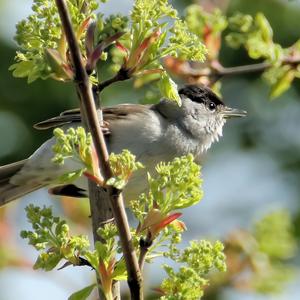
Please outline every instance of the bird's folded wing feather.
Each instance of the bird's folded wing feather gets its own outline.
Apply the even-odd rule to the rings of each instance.
[[[104,121],[108,123],[108,129],[109,127],[109,122],[114,120],[123,119],[123,120],[129,118],[133,114],[142,113],[150,107],[146,105],[130,104],[121,104],[121,105],[109,107],[106,107],[102,109]],[[52,128],[58,127],[72,123],[77,123],[81,122],[81,117],[79,109],[72,109],[61,113],[60,115],[46,120],[38,123],[34,125],[34,128],[40,130],[44,130]]]

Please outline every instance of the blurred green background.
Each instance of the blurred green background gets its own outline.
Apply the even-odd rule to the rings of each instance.
[[[222,92],[225,103],[231,106],[248,110],[248,118],[227,123],[224,130],[224,138],[210,150],[204,162],[203,171],[205,198],[197,208],[190,209],[185,215],[185,221],[190,229],[186,239],[204,237],[225,239],[228,233],[237,228],[249,228],[253,222],[269,212],[283,208],[287,209],[295,220],[296,234],[300,232],[298,219],[300,214],[300,118],[299,81],[296,80],[291,89],[273,102],[268,100],[268,87],[260,77],[256,75],[226,78],[222,80]],[[46,118],[54,116],[66,109],[74,107],[78,104],[72,84],[64,84],[49,80],[44,82],[40,80],[28,85],[24,79],[14,79],[8,69],[13,62],[16,46],[13,40],[14,24],[29,13],[31,1],[0,0],[0,52],[1,56],[0,75],[0,165],[8,163],[28,157],[40,144],[50,136],[51,132],[40,132],[33,129],[33,124]],[[68,270],[46,274],[10,267],[0,270],[0,300],[31,299],[67,299],[68,295],[89,283],[93,272]],[[203,1],[223,8],[225,14],[230,15],[238,11],[251,14],[261,11],[266,15],[274,30],[274,40],[284,46],[288,46],[300,38],[300,1],[274,0],[251,1],[247,0]],[[14,205],[8,216],[9,223],[16,225],[11,232],[10,240],[20,247],[19,254],[34,262],[35,253],[22,241],[17,237],[19,230],[25,226],[24,205],[33,200],[53,204],[50,199],[42,200],[48,194],[39,191],[20,203]],[[281,295],[260,295],[252,292],[238,291],[231,288],[223,289],[218,299],[300,299],[299,275],[296,271],[294,279],[288,284]],[[137,102],[142,99],[147,89],[133,90],[130,83],[119,83],[106,90],[103,99],[105,105],[127,102]],[[244,51],[228,49],[225,44],[222,48],[220,61],[227,67],[252,63]],[[106,14],[111,12],[128,14],[132,1],[111,0],[103,7]],[[196,1],[171,1],[182,14],[185,6]],[[161,276],[157,266],[148,269],[148,277],[158,278]],[[295,268],[299,270],[299,257],[291,261]]]

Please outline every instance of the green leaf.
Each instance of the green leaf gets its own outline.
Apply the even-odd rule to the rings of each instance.
[[[265,252],[270,258],[278,260],[283,259],[288,259],[296,255],[297,249],[297,242],[293,234],[294,232],[294,226],[292,218],[287,210],[278,210],[266,215],[263,219],[259,220],[255,225],[254,231],[254,235],[258,243],[260,251]]]
[[[93,290],[97,285],[96,284],[92,284],[72,294],[68,299],[69,300],[85,300],[90,295]]]
[[[180,264],[180,267],[175,269],[167,265],[162,265],[168,277],[162,281],[160,289],[164,295],[160,299],[166,300],[181,299],[197,300],[201,298],[204,292],[205,288],[209,283],[209,280],[205,278],[210,270],[217,270],[221,272],[226,272],[225,256],[223,252],[224,248],[223,244],[218,241],[214,244],[204,240],[197,241],[195,240],[190,242],[190,246],[180,251],[176,251],[175,255],[172,255],[173,248],[170,247],[170,252],[165,252],[164,256],[168,257]]]
[[[83,256],[92,266],[95,270],[97,270],[99,263],[99,258],[96,251],[86,251]]]
[[[85,253],[89,248],[90,244],[86,236],[81,235],[75,236],[70,235],[69,227],[66,222],[58,217],[54,217],[52,213],[52,209],[45,207],[41,208],[33,205],[26,206],[27,217],[32,226],[33,231],[22,231],[20,236],[29,240],[29,244],[33,246],[40,253],[34,265],[34,269],[41,269],[49,271],[56,267],[59,262],[64,259],[71,263],[76,265],[78,262],[78,253]]]
[[[61,80],[69,80],[73,79],[74,75],[73,70],[72,72],[71,66],[69,69],[67,68],[68,62],[63,60],[58,50],[52,49],[46,49],[45,52],[45,58],[47,62],[51,68],[56,79]]]
[[[248,54],[251,58],[256,59],[263,58],[275,65],[281,64],[282,60],[284,56],[284,49],[278,44],[273,42],[273,31],[268,21],[265,16],[261,13],[257,13],[254,20],[250,15],[246,15],[239,13],[229,19],[230,28],[234,31],[228,34],[225,39],[229,45],[234,48],[237,48],[243,45],[248,52]]]
[[[126,183],[126,181],[122,179],[118,180],[117,180],[114,185],[115,187],[116,188],[120,190],[121,190],[125,187]]]
[[[86,170],[84,169],[80,169],[72,172],[67,173],[63,175],[58,178],[58,182],[63,183],[69,183],[74,181],[82,176],[82,173]]]
[[[53,132],[54,136],[56,139],[56,143],[52,146],[52,150],[55,154],[52,160],[53,162],[63,166],[65,159],[71,159],[75,161],[79,166],[82,165],[82,169],[74,170],[62,175],[58,180],[62,183],[71,182],[79,178],[86,170],[93,175],[98,176],[97,171],[94,167],[97,159],[96,155],[92,156],[92,141],[91,134],[86,132],[83,127],[78,127],[75,129],[71,127],[64,132],[61,128],[56,128]]]
[[[63,259],[62,255],[59,254],[54,252],[49,252],[51,253],[41,253],[38,257],[33,267],[33,269],[42,269],[46,271],[50,271],[54,269],[57,266],[61,259]]]
[[[106,184],[109,185],[114,186],[117,181],[116,177],[111,177],[111,178],[107,180]]]
[[[272,42],[273,35],[273,31],[268,21],[265,16],[261,13],[258,13],[255,18],[255,21],[259,28],[260,28],[262,35],[263,40],[267,42]]]
[[[126,266],[124,258],[123,258],[119,260],[116,265],[112,276],[114,280],[119,281],[127,280],[127,273]]]
[[[227,25],[227,20],[226,18],[219,9],[216,9],[212,12],[208,12],[203,9],[199,4],[192,4],[187,7],[185,11],[186,11],[186,15],[185,19],[187,24],[190,31],[194,33],[203,41],[204,37],[205,29],[209,28],[214,35],[219,34],[226,29]]]
[[[69,80],[73,78],[72,70],[68,68],[66,70],[62,64],[60,71],[51,69],[55,64],[51,65],[46,56],[45,49],[54,49],[55,52],[60,49],[64,49],[62,55],[67,54],[67,48],[64,39],[64,47],[61,48],[61,43],[63,39],[62,28],[55,1],[43,0],[33,0],[32,9],[32,13],[25,19],[20,21],[16,26],[17,29],[15,39],[18,44],[20,49],[15,58],[16,63],[12,67],[14,76],[19,77],[28,77],[29,83],[39,78],[45,79],[49,77],[60,80]],[[85,28],[85,24],[90,19],[95,19],[95,12],[98,7],[98,0],[89,0],[83,9],[84,0],[67,0],[66,3],[69,9],[71,19],[74,29],[77,34],[78,41],[83,52],[83,56],[85,56],[84,41],[84,34],[81,33]],[[68,66],[71,62],[68,59]]]
[[[270,94],[270,98],[273,99],[278,97],[282,94],[287,90],[288,90],[292,83],[295,77],[296,71],[297,70],[289,69],[280,77],[276,83],[272,86]]]
[[[169,52],[168,54],[179,58],[185,60],[200,61],[204,61],[207,50],[203,43],[202,43],[197,35],[190,31],[188,27],[186,22],[181,20],[176,20],[170,30],[172,34],[169,39],[169,44],[164,50],[164,52]]]
[[[163,97],[164,97],[170,100],[174,100],[180,107],[181,105],[181,99],[178,93],[178,89],[176,83],[170,78],[166,72],[165,71],[162,75],[160,80],[158,84],[159,86],[160,91]]]
[[[115,187],[120,190],[124,188],[132,174],[134,172],[144,167],[140,162],[136,162],[136,158],[135,155],[131,154],[129,150],[125,149],[119,154],[111,153],[109,157],[109,160],[112,171],[114,177],[110,178],[107,182],[108,185],[111,185]]]
[[[18,63],[17,63],[10,66],[9,70],[12,71],[13,71],[13,76],[19,78],[25,77],[29,75],[34,66],[34,62],[32,61],[23,61]]]

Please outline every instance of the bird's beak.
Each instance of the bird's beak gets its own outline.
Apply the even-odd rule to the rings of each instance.
[[[247,114],[247,112],[243,110],[236,109],[228,107],[225,107],[222,112],[224,118],[227,119],[238,117],[245,117]]]

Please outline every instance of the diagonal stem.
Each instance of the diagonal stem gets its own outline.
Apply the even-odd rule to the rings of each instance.
[[[141,238],[140,241],[140,249],[139,262],[139,266],[141,271],[143,270],[147,254],[153,242],[150,232],[149,231],[145,239]]]
[[[223,77],[239,75],[246,74],[255,73],[259,73],[265,71],[273,66],[271,63],[267,62],[258,63],[254,64],[244,65],[232,67],[224,67],[218,62],[213,62],[209,70],[203,70],[191,69],[189,72],[192,77],[215,77],[219,78]],[[300,64],[300,58],[298,57],[292,58],[294,57],[289,57],[282,61],[282,65],[289,65],[293,67]]]
[[[123,68],[121,68],[115,76],[107,80],[102,82],[97,86],[97,90],[100,92],[108,86],[112,84],[113,83],[120,81],[124,81],[130,79],[131,77],[130,71]]]
[[[56,3],[68,44],[75,72],[75,80],[78,92],[80,96],[80,105],[82,117],[87,124],[92,136],[97,155],[99,160],[99,164],[105,180],[109,179],[112,175],[109,163],[109,157],[103,134],[102,133],[93,97],[92,88],[81,58],[81,53],[71,22],[67,7],[64,0],[56,0]],[[142,279],[136,254],[133,245],[126,213],[124,207],[122,195],[119,190],[109,186],[108,191],[111,205],[116,224],[118,228],[128,274],[128,282],[132,299],[143,299],[142,284]],[[93,215],[93,223],[98,223],[97,216]],[[100,201],[100,199],[91,199],[95,202]]]

